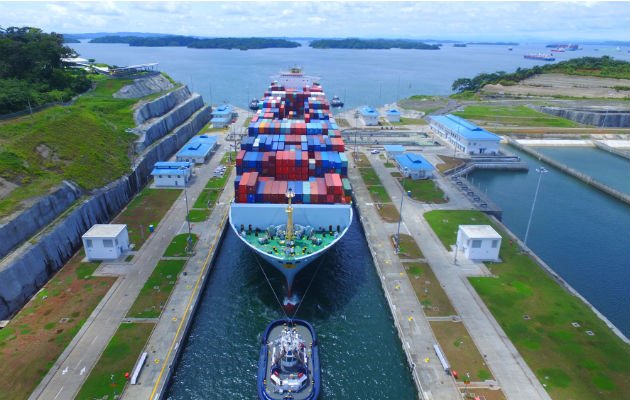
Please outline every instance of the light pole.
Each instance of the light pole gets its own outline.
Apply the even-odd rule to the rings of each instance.
[[[354,115],[355,121],[355,131],[354,150],[354,160],[355,166],[356,168],[357,155],[358,157],[357,148],[357,142],[358,124],[359,112],[357,111],[356,110]]]
[[[191,228],[189,214],[189,210],[187,196],[187,182],[185,176],[184,177],[184,187],[185,201],[186,213],[186,217],[188,232],[187,246],[186,248],[189,253],[192,249],[192,245]],[[181,169],[185,172],[185,168],[182,167]]]
[[[399,244],[400,242],[399,238],[400,232],[400,228],[402,220],[403,204],[406,193],[404,189],[404,184],[401,193],[401,200],[399,218],[397,229],[396,240],[396,254],[398,254],[400,248]],[[403,181],[404,181],[404,174],[403,176]],[[401,184],[404,183],[402,181]],[[407,168],[404,169],[407,170]]]
[[[545,168],[541,166],[542,167],[536,168],[536,171],[539,175],[537,184],[532,204],[528,221],[524,238],[524,243],[526,247],[527,241],[534,210],[539,190],[542,178],[542,176],[548,172]]]

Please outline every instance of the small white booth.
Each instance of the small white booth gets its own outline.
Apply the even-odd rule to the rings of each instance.
[[[499,253],[502,237],[489,225],[460,225],[458,231],[456,248],[463,253],[469,260],[476,261],[499,261]]]
[[[129,241],[127,225],[123,224],[94,224],[82,237],[82,239],[88,261],[99,260],[114,260],[119,258],[125,251],[129,250]]]

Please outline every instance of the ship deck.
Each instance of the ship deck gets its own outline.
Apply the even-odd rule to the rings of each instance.
[[[313,371],[314,370],[312,349],[308,349],[308,366],[310,375],[308,381],[308,385],[302,390],[298,392],[284,393],[278,393],[273,391],[271,385],[265,387],[266,394],[272,399],[284,399],[301,400],[312,399],[313,393]],[[312,348],[313,340],[310,331],[304,326],[299,324],[294,326],[297,330],[299,335],[304,339],[306,346]],[[284,325],[276,325],[269,333],[269,339],[274,339],[280,336]],[[266,368],[266,377],[268,382],[271,375],[271,369],[272,365],[268,361]],[[270,346],[267,353],[267,360],[271,360],[272,356],[272,347]],[[287,377],[282,376],[283,379]]]
[[[292,258],[299,258],[311,254],[328,246],[336,239],[333,232],[332,236],[330,232],[322,233],[313,233],[314,237],[321,239],[321,244],[318,245],[307,239],[294,240],[294,257],[284,257],[285,260],[289,260]],[[264,235],[264,233],[259,233],[257,237],[254,231],[242,237],[248,240],[246,241],[258,249],[268,254],[280,257],[284,255],[282,251],[285,245],[285,241],[278,238],[271,239],[266,244],[261,244],[258,239]]]

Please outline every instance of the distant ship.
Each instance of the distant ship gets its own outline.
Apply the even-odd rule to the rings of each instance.
[[[333,96],[333,97],[330,102],[331,107],[335,107],[340,108],[344,106],[344,102],[337,96]]]
[[[554,48],[556,49],[551,49],[551,52],[565,52],[565,49],[561,48]]]
[[[258,110],[260,105],[260,103],[258,99],[252,99],[249,104],[249,108],[254,111]]]
[[[546,61],[555,61],[555,57],[552,56],[554,55],[548,54],[542,54],[538,53],[540,54],[528,54],[524,55],[525,60],[526,59],[532,59]]]
[[[258,367],[257,391],[260,400],[312,400],[317,399],[320,389],[320,369],[317,338],[314,328],[306,321],[295,319],[280,319],[272,322],[266,329],[263,335]]]
[[[241,141],[241,150],[236,158],[237,177],[234,181],[236,197],[230,208],[229,216],[231,227],[243,242],[282,273],[286,280],[288,291],[283,305],[290,307],[298,303],[291,293],[296,275],[333,246],[345,235],[353,219],[350,182],[347,178],[348,160],[344,152],[345,146],[339,129],[330,110],[330,105],[316,78],[304,75],[298,67],[276,77],[265,93],[260,108],[249,124],[248,135]]]

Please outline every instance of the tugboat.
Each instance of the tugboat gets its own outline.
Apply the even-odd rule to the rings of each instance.
[[[260,103],[258,99],[252,99],[249,104],[249,109],[255,111],[259,109],[259,105]]]
[[[313,400],[318,398],[320,387],[320,370],[316,334],[312,326],[307,321],[296,319],[280,319],[272,322],[266,329],[263,335],[258,368],[258,378],[257,387],[259,400]]]
[[[333,96],[330,102],[331,107],[335,107],[340,108],[344,106],[344,102],[337,96]]]

